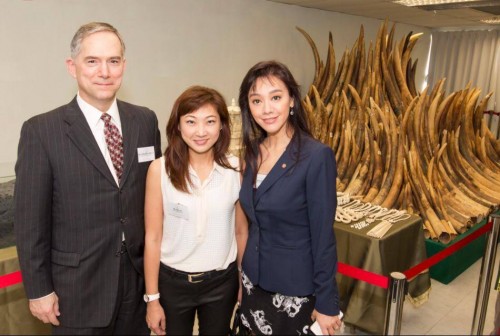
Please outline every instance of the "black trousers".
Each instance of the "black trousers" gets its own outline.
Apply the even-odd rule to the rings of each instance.
[[[151,331],[148,327],[145,319],[146,315],[146,304],[143,299],[143,295],[145,291],[144,278],[135,269],[132,263],[124,245],[122,245],[119,281],[117,300],[111,323],[109,326],[102,328],[73,328],[62,326],[53,326],[53,335],[150,335]]]
[[[191,335],[193,330],[195,314],[198,313],[199,335],[227,335],[230,330],[230,323],[236,302],[239,285],[237,265],[234,261],[226,270],[212,271],[209,278],[197,277],[193,275],[192,279],[188,273],[180,272],[161,264],[159,278],[160,302],[165,312],[166,318],[166,335]]]

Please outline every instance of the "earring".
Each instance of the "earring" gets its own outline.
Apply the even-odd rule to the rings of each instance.
[[[293,116],[294,114],[294,112],[293,107],[290,107],[290,109],[289,114]]]

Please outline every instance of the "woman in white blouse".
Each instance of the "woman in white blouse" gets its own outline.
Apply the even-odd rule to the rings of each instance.
[[[145,209],[146,234],[144,263],[145,269],[147,313],[146,320],[151,330],[157,334],[182,335],[192,334],[195,317],[198,313],[200,334],[227,334],[230,330],[230,321],[237,298],[239,285],[236,261],[237,251],[235,236],[235,220],[246,220],[238,202],[240,183],[239,163],[237,158],[227,154],[230,141],[229,116],[224,98],[215,90],[194,85],[181,94],[174,104],[167,127],[168,146],[163,156],[150,165],[147,177]]]

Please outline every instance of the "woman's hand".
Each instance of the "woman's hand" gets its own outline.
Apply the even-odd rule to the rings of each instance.
[[[146,321],[149,328],[157,335],[164,335],[166,334],[165,330],[166,326],[166,320],[163,308],[161,306],[158,300],[157,300],[147,303],[147,310]]]
[[[314,310],[311,316],[312,320],[314,321],[316,320],[321,328],[321,331],[323,335],[334,335],[340,328],[342,324],[342,322],[339,318],[338,316],[333,316],[325,315],[320,313],[316,310]]]

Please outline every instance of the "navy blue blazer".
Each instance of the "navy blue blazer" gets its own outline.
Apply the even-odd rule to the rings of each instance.
[[[337,260],[336,243],[333,228],[336,206],[336,166],[333,151],[327,146],[302,133],[300,159],[297,163],[298,137],[294,136],[286,150],[257,189],[253,188],[252,178],[253,171],[247,162],[240,193],[240,202],[249,220],[249,235],[242,263],[243,270],[253,283],[270,292],[276,292],[289,296],[305,296],[314,294],[316,298],[315,309],[321,313],[332,316],[339,314],[338,291],[335,276],[337,269]]]

